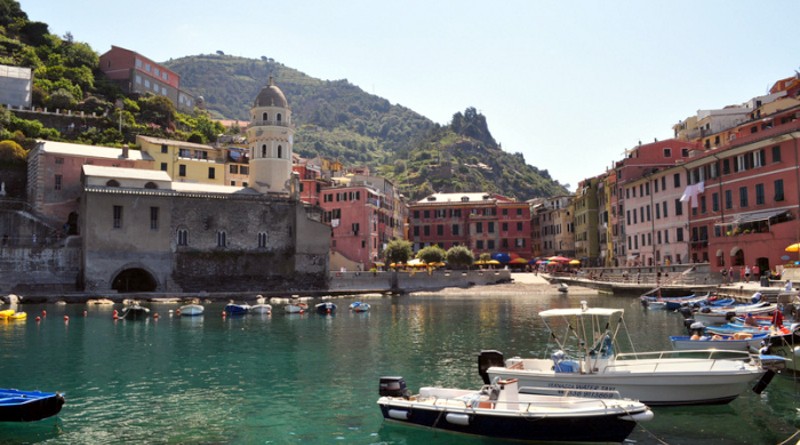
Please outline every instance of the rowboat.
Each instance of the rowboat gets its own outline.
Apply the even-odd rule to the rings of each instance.
[[[190,317],[198,316],[202,316],[204,312],[204,307],[200,304],[194,303],[190,303],[192,304],[188,304],[180,306],[179,311],[180,315]]]
[[[336,304],[329,302],[321,302],[323,303],[316,304],[315,307],[316,312],[320,314],[331,314],[335,312],[337,308]]]
[[[0,389],[0,422],[23,422],[34,421],[50,417],[59,413],[65,401],[63,396],[58,393],[49,393],[37,391],[24,391],[13,389]]]
[[[349,305],[349,308],[354,312],[365,312],[369,310],[371,306],[367,303],[361,302],[354,302]]]
[[[520,393],[517,380],[499,380],[476,391],[450,388],[422,387],[416,395],[409,395],[402,377],[381,377],[379,389],[380,397],[377,402],[386,421],[407,424],[453,432],[487,437],[493,439],[508,439],[551,442],[623,442],[639,422],[651,420],[654,414],[647,406],[637,401],[618,398],[596,399],[572,396],[568,390],[556,395],[552,389],[542,389],[543,394]]]
[[[146,307],[142,306],[137,302],[133,302],[123,307],[122,311],[119,314],[118,318],[129,320],[142,320],[146,319],[149,315],[150,309]]]
[[[247,304],[237,304],[230,302],[225,306],[224,310],[227,314],[232,315],[243,315],[248,313],[251,307]]]
[[[284,306],[284,311],[291,314],[296,313],[300,314],[305,313],[308,309],[308,304],[300,302],[295,303],[291,303]]]

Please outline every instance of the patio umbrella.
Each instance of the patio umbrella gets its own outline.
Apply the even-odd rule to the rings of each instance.
[[[573,265],[580,265],[581,263],[581,261],[576,259],[570,260],[568,264]]]
[[[800,243],[795,243],[786,247],[785,250],[787,252],[796,252],[800,251]]]
[[[511,259],[510,255],[506,253],[496,253],[492,255],[492,259],[496,260],[502,263],[508,263]]]
[[[528,264],[528,260],[524,258],[520,257],[518,258],[516,258],[510,261],[509,264],[520,265],[526,265]]]
[[[552,262],[566,262],[570,261],[570,259],[562,256],[553,256],[548,258],[548,260]]]

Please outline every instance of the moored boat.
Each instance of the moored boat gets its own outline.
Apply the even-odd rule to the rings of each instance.
[[[0,389],[0,422],[24,422],[40,420],[55,415],[59,413],[65,401],[63,396],[58,393],[49,393],[37,391],[24,391],[13,389]]]
[[[354,312],[364,312],[369,311],[370,307],[369,303],[361,302],[354,302],[349,305],[349,308]]]
[[[653,414],[647,406],[637,401],[616,398],[594,399],[571,396],[567,390],[562,395],[546,394],[520,394],[517,379],[502,380],[483,386],[479,391],[447,388],[422,387],[417,395],[409,395],[402,377],[382,377],[380,385],[378,404],[385,420],[389,421],[493,438],[555,442],[622,442],[632,431],[638,422],[652,419]]]
[[[246,304],[238,304],[231,302],[225,306],[224,310],[227,314],[232,315],[243,315],[248,313],[250,309],[250,305]]]
[[[204,308],[201,304],[195,303],[190,303],[192,304],[187,304],[180,306],[179,310],[179,314],[182,316],[192,317],[193,316],[202,316],[204,312]]]
[[[337,308],[337,305],[331,302],[321,302],[323,303],[316,304],[315,307],[316,312],[320,314],[331,314],[335,312]]]
[[[14,309],[6,309],[4,310],[0,310],[0,319],[7,319],[11,316],[16,312]]]
[[[670,336],[669,338],[674,350],[693,350],[712,349],[725,350],[748,351],[757,351],[760,347],[762,342],[768,340],[768,333],[762,332],[757,334],[745,333],[738,333],[725,335],[721,334],[682,336]]]
[[[296,314],[294,313],[300,314],[304,313],[308,311],[308,304],[300,302],[291,303],[284,306],[284,311],[291,314]]]
[[[272,310],[272,306],[270,304],[262,303],[258,303],[256,304],[251,306],[250,308],[250,312],[256,314],[271,314]]]
[[[705,350],[687,354],[683,351],[659,351],[640,353],[618,353],[617,337],[624,325],[623,309],[589,308],[583,301],[580,308],[552,309],[539,313],[550,331],[558,349],[552,355],[550,359],[534,359],[515,357],[505,360],[499,351],[482,351],[479,361],[479,369],[485,384],[498,377],[502,379],[518,378],[523,386],[587,389],[586,394],[592,395],[595,389],[616,390],[624,397],[641,401],[649,405],[723,404],[732,401],[761,378],[767,383],[772,376],[764,377],[766,372],[758,361],[745,352]],[[565,330],[561,336],[557,335],[556,327]],[[563,351],[579,351],[570,356]]]
[[[7,320],[12,321],[23,321],[27,319],[27,313],[25,312],[15,312],[15,313],[7,317]]]
[[[146,319],[149,315],[150,309],[146,307],[142,306],[137,302],[133,302],[123,307],[122,311],[119,313],[118,318],[129,320],[142,320]]]

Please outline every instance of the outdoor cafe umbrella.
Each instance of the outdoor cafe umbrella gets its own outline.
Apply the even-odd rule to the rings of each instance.
[[[520,257],[519,257],[510,261],[509,264],[518,265],[526,265],[528,264],[528,260],[524,258]]]
[[[496,260],[502,263],[508,263],[511,259],[510,255],[506,253],[496,253],[492,255],[492,259]]]
[[[787,252],[792,252],[796,253],[800,251],[800,243],[795,243],[786,247],[785,250]]]
[[[548,258],[548,260],[552,262],[566,262],[570,261],[570,259],[562,256],[553,256]]]
[[[580,265],[582,261],[575,259],[568,261],[568,264],[573,265]]]

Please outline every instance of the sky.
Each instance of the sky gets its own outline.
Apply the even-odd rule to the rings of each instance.
[[[134,3],[104,0],[18,0],[30,19],[50,24],[50,32],[62,36],[68,32],[101,54],[115,44],[160,62],[191,55],[216,53],[255,58],[266,56],[313,77],[329,80],[345,79],[366,91],[411,109],[446,126],[454,114],[473,106],[486,117],[491,133],[506,152],[523,154],[527,163],[547,172],[573,192],[580,181],[602,174],[637,144],[672,138],[672,126],[700,111],[739,104],[766,93],[775,82],[800,70],[800,32],[791,20],[800,15],[800,2],[793,0],[749,1],[735,0],[605,1],[533,0],[488,2],[469,0],[404,0],[276,1],[230,0],[216,4],[194,0],[139,0]]]

